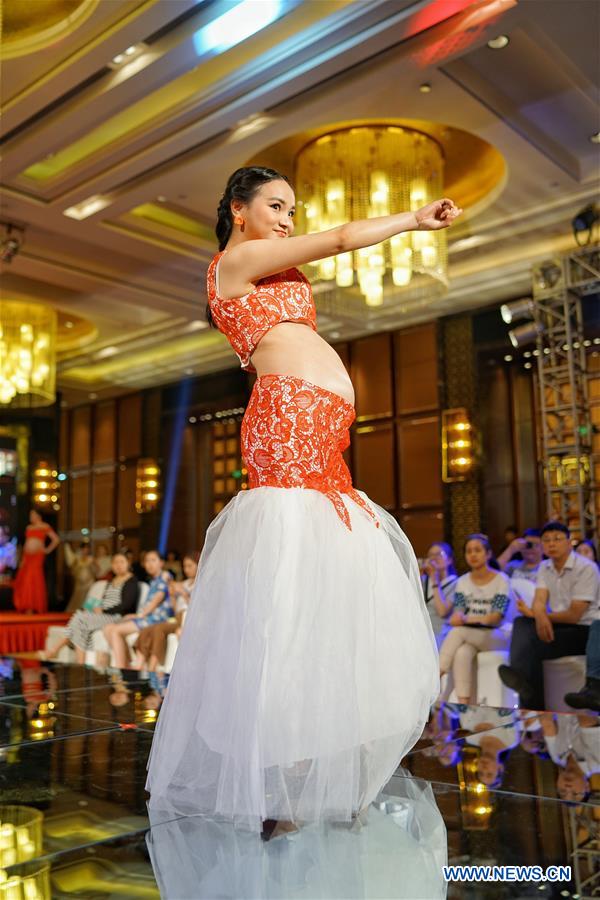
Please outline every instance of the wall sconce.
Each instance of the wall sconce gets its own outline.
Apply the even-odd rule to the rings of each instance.
[[[43,509],[49,509],[60,510],[60,485],[58,479],[58,472],[52,463],[45,460],[40,460],[37,464],[32,475],[32,494],[33,504]]]
[[[456,408],[442,411],[442,446],[443,482],[450,483],[465,480],[474,467],[474,434],[466,408]]]
[[[140,458],[137,463],[136,482],[136,509],[138,513],[146,513],[155,509],[160,499],[160,468],[156,460],[149,458]]]

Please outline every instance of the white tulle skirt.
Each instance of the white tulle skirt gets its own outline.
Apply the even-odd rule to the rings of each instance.
[[[257,832],[266,818],[308,823],[323,820],[346,820],[374,799],[422,733],[431,705],[439,693],[437,651],[420,584],[418,568],[410,543],[393,518],[366,498],[379,517],[380,527],[347,495],[342,495],[353,529],[344,527],[330,499],[315,489],[262,487],[238,494],[215,519],[208,530],[192,598],[151,751],[147,786],[151,807],[183,814],[216,814]]]

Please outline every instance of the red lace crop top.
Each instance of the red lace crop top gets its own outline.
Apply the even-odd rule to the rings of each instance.
[[[208,268],[207,277],[207,289],[210,308],[215,324],[227,338],[240,360],[241,367],[251,372],[255,371],[250,360],[262,337],[274,326],[283,322],[296,322],[306,324],[316,331],[316,310],[309,281],[298,269],[294,268],[267,277],[258,281],[254,290],[239,298],[225,299],[218,296],[216,280],[218,262],[226,251],[222,251],[213,258]]]

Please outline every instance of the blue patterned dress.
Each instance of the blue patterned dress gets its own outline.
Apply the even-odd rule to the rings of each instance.
[[[167,620],[174,615],[167,580],[162,574],[150,582],[148,595],[142,613],[152,601],[157,592],[163,592],[165,596],[163,600],[153,611],[149,616],[138,616],[133,620],[140,631],[144,628]]]

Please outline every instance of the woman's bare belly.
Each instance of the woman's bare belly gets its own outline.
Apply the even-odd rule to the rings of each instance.
[[[26,538],[23,547],[23,552],[30,554],[37,553],[43,550],[45,545],[39,538],[33,537]]]
[[[270,374],[292,375],[323,388],[342,397],[354,407],[355,399],[353,385],[340,357],[330,345],[308,325],[300,323],[284,322],[273,327],[261,340],[252,357],[252,363],[259,376]]]

